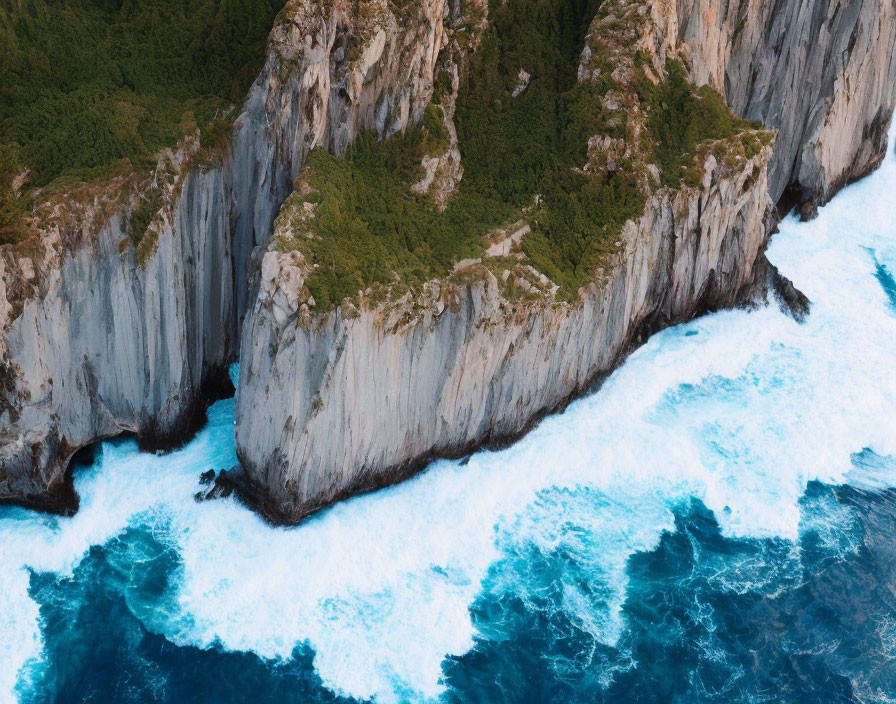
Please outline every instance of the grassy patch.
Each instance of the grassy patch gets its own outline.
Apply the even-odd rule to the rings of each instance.
[[[446,275],[457,260],[484,255],[483,237],[489,230],[525,216],[533,230],[521,240],[526,261],[558,284],[560,300],[573,300],[579,288],[592,280],[596,269],[614,252],[624,223],[641,215],[645,204],[643,165],[624,159],[607,173],[587,175],[576,169],[586,163],[588,139],[596,133],[618,139],[626,137],[627,115],[607,94],[622,89],[611,77],[613,65],[595,49],[588,68],[601,70],[596,79],[578,83],[577,69],[588,26],[599,4],[590,0],[492,0],[489,10],[489,27],[461,82],[455,119],[464,169],[461,185],[443,213],[426,197],[409,192],[408,186],[419,178],[420,159],[440,137],[441,116],[435,103],[427,109],[422,128],[378,144],[371,135],[363,135],[341,160],[316,150],[309,158],[307,179],[317,202],[312,216],[300,207],[294,231],[314,235],[280,243],[281,247],[298,247],[318,266],[306,282],[322,312],[376,283],[387,285],[399,278],[393,296],[428,279]],[[678,187],[693,162],[696,145],[709,139],[722,139],[750,125],[732,115],[716,91],[692,88],[681,63],[669,62],[667,79],[656,87],[644,77],[636,93],[648,115],[646,139],[666,185]],[[514,98],[520,68],[532,75],[527,88]],[[751,142],[745,149],[759,149]]]
[[[654,160],[660,168],[662,182],[671,187],[678,187],[683,178],[692,180],[693,174],[689,174],[687,170],[697,145],[705,141],[727,138],[742,130],[761,127],[761,123],[754,124],[733,115],[718,92],[708,86],[703,86],[695,91],[688,81],[684,66],[679,61],[667,60],[667,79],[657,87],[645,79],[639,85],[639,96],[648,109],[648,128],[654,141]]]
[[[319,149],[309,154],[309,184],[314,191],[300,197],[301,202],[316,205],[310,223],[314,238],[303,238],[286,246],[298,246],[319,266],[307,283],[320,311],[330,310],[343,300],[376,283],[389,285],[398,274],[405,290],[436,276],[448,275],[455,260],[476,255],[480,249],[479,238],[489,228],[513,211],[508,206],[468,192],[460,193],[441,213],[427,196],[414,193],[407,186],[417,178],[420,160],[424,153],[424,139],[421,130],[411,130],[404,136],[378,143],[373,133],[363,133],[342,160]]]
[[[188,129],[203,128],[232,104],[239,104],[262,65],[267,35],[283,0],[9,0],[0,5],[0,152],[0,202],[9,202],[9,175],[30,168],[29,187],[40,187],[60,178],[87,180],[100,176],[110,166],[127,160],[138,169],[154,165],[153,155],[162,147],[173,145]],[[2,205],[0,229],[14,226]]]

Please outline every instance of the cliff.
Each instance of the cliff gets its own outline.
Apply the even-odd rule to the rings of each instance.
[[[292,208],[303,208],[300,220],[314,216],[314,204],[290,203],[262,263],[260,288],[243,330],[237,434],[245,494],[274,520],[292,522],[340,498],[402,479],[438,456],[458,456],[480,445],[512,438],[608,372],[644,334],[711,309],[744,302],[766,274],[763,249],[776,221],[771,206],[789,189],[811,208],[880,163],[893,104],[896,31],[892,5],[875,0],[859,3],[762,2],[605,3],[588,36],[620,38],[610,67],[614,79],[648,57],[647,75],[662,77],[662,56],[684,59],[693,82],[715,86],[738,115],[777,129],[775,146],[738,161],[698,153],[701,177],[696,185],[651,190],[640,217],[624,225],[618,248],[570,303],[556,300],[557,284],[533,268],[521,277],[519,267],[496,265],[489,257],[519,253],[519,235],[497,240],[475,260],[462,261],[451,275],[434,279],[393,303],[371,288],[332,311],[318,313],[308,283],[316,265],[302,248],[281,245],[297,238]],[[639,135],[630,122],[622,135],[596,135],[589,143],[589,166],[606,169],[631,156]],[[589,40],[580,63],[579,80],[599,79]],[[450,122],[458,85],[455,71],[450,101],[442,100]],[[507,293],[508,280],[526,292],[522,301]],[[518,92],[530,76],[522,65]]]
[[[64,470],[69,458],[80,446],[124,432],[136,433],[149,447],[174,445],[202,420],[204,397],[215,392],[237,343],[235,328],[226,324],[233,305],[225,208],[229,175],[221,166],[207,170],[186,170],[196,139],[179,151],[167,151],[160,159],[157,181],[166,201],[135,248],[129,235],[129,209],[120,206],[148,186],[131,173],[99,187],[87,185],[46,200],[38,209],[40,241],[27,250],[5,248],[0,263],[0,309],[3,386],[0,399],[3,424],[0,439],[0,498],[11,497],[59,510],[72,507],[73,497],[65,484]]]
[[[892,48],[896,45],[896,6],[889,0],[846,1],[842,0],[790,0],[786,2],[679,0],[674,11],[664,18],[665,30],[691,62],[694,81],[710,84],[722,92],[736,114],[780,131],[769,173],[770,193],[776,202],[789,187],[797,199],[808,203],[808,213],[829,200],[841,187],[867,174],[879,165],[886,147],[887,130],[893,110],[896,69]]]
[[[226,367],[237,355],[241,302],[246,299],[248,257],[256,243],[266,242],[271,223],[309,149],[320,144],[339,153],[359,128],[374,128],[384,137],[419,119],[431,91],[431,65],[440,44],[443,0],[411,4],[403,16],[393,14],[385,0],[360,3],[291,0],[281,12],[272,31],[266,63],[225,143],[208,149],[194,136],[160,155],[158,165],[149,176],[128,169],[111,179],[38,194],[28,240],[0,247],[0,501],[11,500],[54,510],[71,510],[77,502],[65,475],[70,458],[80,447],[123,432],[135,433],[146,447],[169,447],[185,440],[202,420],[208,399],[227,391]]]
[[[515,300],[504,295],[505,269],[493,274],[486,261],[462,261],[453,274],[393,303],[365,299],[321,317],[309,314],[303,283],[308,273],[300,254],[269,249],[264,256],[259,294],[243,333],[237,436],[240,459],[255,488],[255,499],[271,519],[290,522],[341,498],[399,480],[438,456],[459,456],[483,443],[504,441],[521,433],[535,420],[586,389],[652,331],[713,308],[739,303],[762,267],[762,254],[771,215],[765,168],[772,147],[765,147],[757,156],[727,164],[710,154],[704,165],[700,186],[678,190],[662,189],[649,199],[642,219],[628,223],[621,234],[622,252],[612,257],[600,278],[585,288],[574,305],[555,301],[545,277],[519,283],[533,292]]]
[[[58,509],[73,507],[65,470],[76,449],[121,432],[135,432],[146,446],[171,446],[189,435],[209,398],[222,391],[224,366],[240,354],[237,443],[247,490],[272,519],[293,521],[343,496],[399,480],[435,456],[461,454],[483,443],[512,437],[610,370],[645,334],[712,308],[737,304],[754,295],[766,272],[762,251],[775,222],[772,205],[789,188],[811,207],[874,167],[882,156],[896,82],[896,17],[888,0],[782,0],[605,2],[589,28],[576,66],[587,147],[570,173],[586,184],[614,184],[627,198],[620,223],[600,227],[579,267],[559,268],[538,227],[552,215],[537,197],[511,218],[462,243],[447,257],[437,241],[419,242],[406,273],[357,286],[341,299],[347,278],[323,281],[318,235],[301,230],[319,211],[305,163],[316,147],[341,157],[362,131],[393,144],[423,124],[419,178],[410,188],[448,215],[463,196],[461,185],[485,183],[470,156],[470,63],[493,20],[480,0],[392,3],[385,0],[291,0],[276,19],[265,64],[227,138],[211,150],[192,137],[162,154],[152,175],[128,172],[103,182],[40,195],[31,221],[36,234],[21,244],[0,246],[0,498]],[[773,149],[765,131],[745,124],[669,155],[648,143],[663,101],[649,97],[668,79],[666,57],[683,63],[693,84],[718,88],[736,114],[778,130]],[[529,96],[541,77],[520,64],[499,79],[513,96]],[[508,155],[541,137],[538,124],[522,143],[509,140]],[[373,238],[378,263],[395,254]],[[569,0],[575,23],[588,3]],[[692,102],[711,104],[712,94],[693,92]]]

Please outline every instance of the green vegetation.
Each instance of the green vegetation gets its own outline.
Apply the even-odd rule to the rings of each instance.
[[[427,196],[414,193],[407,186],[417,178],[420,161],[426,152],[422,130],[409,130],[408,134],[378,143],[373,133],[362,133],[342,160],[318,148],[309,155],[309,184],[314,191],[302,197],[302,202],[316,205],[311,223],[316,238],[280,243],[287,247],[298,246],[321,267],[306,282],[319,310],[330,310],[343,300],[376,283],[387,285],[394,282],[394,271],[406,289],[422,283],[434,276],[446,276],[457,259],[475,256],[481,252],[481,235],[514,211],[506,205],[464,190],[455,197],[444,212],[440,212]]]
[[[10,214],[9,174],[30,168],[29,187],[43,186],[58,178],[89,179],[104,174],[109,167],[128,159],[136,169],[153,166],[153,154],[199,126],[205,128],[214,118],[240,102],[262,65],[267,34],[284,0],[6,0],[0,8],[0,183],[0,244],[16,227],[15,213]]]
[[[735,117],[730,111],[719,93],[708,86],[702,86],[696,92],[689,83],[684,66],[679,61],[666,60],[667,80],[655,87],[645,78],[638,86],[639,96],[643,104],[648,105],[648,126],[655,143],[654,160],[659,165],[663,184],[672,187],[677,187],[683,178],[690,176],[689,186],[694,175],[686,172],[697,145],[708,140],[717,140],[729,137],[741,130],[761,127],[761,123],[752,123]]]
[[[432,102],[437,103],[441,103],[443,97],[451,92],[452,88],[452,80],[447,71],[437,71],[434,81]]]
[[[443,153],[448,148],[450,141],[450,136],[444,122],[444,112],[442,107],[432,101],[427,107],[424,114],[423,127],[427,150],[430,155],[437,155]]]
[[[11,165],[7,163],[8,157],[4,156],[3,149],[0,147],[0,244],[17,242],[24,238],[26,232],[25,217],[31,205],[31,199],[26,196],[17,198],[12,191],[12,182],[14,175],[14,170]]]
[[[583,154],[587,135],[568,131],[569,104],[576,92],[577,64],[588,25],[599,4],[591,0],[492,0],[489,10],[489,26],[461,84],[457,104],[456,122],[464,169],[463,188],[486,194],[501,201],[523,206],[531,203],[533,194],[542,192],[545,174],[558,166],[572,165],[571,156]],[[511,97],[518,84],[518,75],[521,67],[531,74],[530,83],[517,98]]]
[[[644,165],[625,158],[611,171],[587,175],[576,169],[586,163],[588,138],[597,133],[624,140],[628,121],[626,110],[605,99],[610,91],[625,92],[611,77],[614,66],[595,43],[589,69],[601,69],[595,81],[577,82],[577,67],[589,21],[598,9],[595,0],[491,0],[489,26],[461,84],[455,118],[465,172],[459,188],[442,213],[428,197],[410,192],[409,185],[420,178],[420,158],[448,145],[439,100],[450,85],[439,76],[434,101],[426,110],[422,128],[380,143],[370,134],[363,134],[342,160],[317,150],[309,158],[307,203],[316,203],[312,217],[303,216],[295,229],[315,235],[277,243],[282,248],[298,247],[318,266],[306,282],[321,312],[375,284],[396,284],[393,297],[431,278],[447,275],[457,260],[483,255],[483,235],[497,227],[525,216],[533,230],[521,242],[526,261],[559,285],[558,297],[570,301],[612,252],[625,222],[643,213],[648,179]],[[707,87],[694,91],[680,62],[668,61],[666,81],[654,86],[641,71],[645,58],[637,54],[635,97],[647,113],[646,158],[659,166],[662,184],[675,187],[698,178],[695,156],[698,144],[726,138],[754,125],[734,117],[716,92]],[[758,153],[762,140],[747,133],[741,137],[746,155]],[[513,98],[521,66],[533,76],[523,92]],[[494,271],[515,265],[516,259],[489,262]],[[505,294],[515,297],[508,282]]]
[[[152,186],[139,201],[131,213],[128,225],[129,235],[135,247],[139,245],[153,217],[162,205],[162,189],[157,186]]]
[[[522,242],[523,249],[530,263],[560,286],[561,299],[572,300],[577,290],[591,280],[596,269],[607,256],[618,250],[615,243],[626,220],[637,218],[643,212],[646,199],[633,173],[623,170],[613,171],[606,180],[586,177],[568,170],[558,170],[550,175],[543,188],[545,203],[544,212],[535,218],[533,230]]]

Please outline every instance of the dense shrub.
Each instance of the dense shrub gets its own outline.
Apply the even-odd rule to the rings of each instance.
[[[31,170],[29,186],[43,186],[60,176],[87,178],[102,174],[106,167],[126,159],[138,168],[149,166],[157,149],[175,143],[188,127],[204,126],[231,105],[240,103],[262,64],[266,39],[282,0],[7,0],[0,5],[0,165],[6,174],[27,167]],[[13,226],[1,204],[0,228]],[[0,204],[10,200],[10,193],[0,194]]]
[[[575,89],[578,59],[583,47],[587,27],[599,4],[588,0],[496,0],[490,3],[488,29],[463,81],[457,103],[456,121],[464,169],[463,187],[520,205],[531,202],[532,195],[540,191],[545,173],[553,168],[557,158],[567,164],[569,153],[582,151],[583,144],[567,144],[567,93]],[[529,84],[519,96],[511,97],[518,84],[518,74],[522,67],[531,75]]]
[[[152,186],[138,202],[131,213],[128,224],[129,235],[135,247],[139,244],[147,230],[151,222],[153,217],[158,211],[162,204],[162,189],[157,186]]]
[[[398,274],[404,287],[411,287],[435,276],[445,276],[457,259],[478,255],[481,235],[514,211],[507,205],[465,190],[452,200],[444,212],[438,211],[427,196],[414,193],[407,186],[416,179],[425,147],[423,131],[416,129],[387,141],[377,142],[374,133],[362,133],[342,160],[320,149],[314,150],[308,157],[310,186],[316,190],[303,198],[305,202],[317,203],[312,223],[316,238],[301,240],[301,247],[320,266],[309,279],[308,286],[320,310],[327,310],[375,283],[390,284]]]
[[[686,175],[685,170],[696,147],[701,142],[729,137],[739,130],[762,126],[738,118],[733,115],[718,92],[705,85],[695,91],[688,81],[685,68],[679,61],[667,60],[667,79],[657,87],[645,80],[639,86],[641,100],[648,106],[648,127],[655,143],[654,161],[659,165],[663,184],[676,188]]]
[[[30,206],[30,199],[26,196],[17,198],[12,192],[12,181],[15,170],[12,164],[6,162],[10,157],[4,154],[4,150],[0,147],[0,244],[17,242],[25,236],[25,219],[27,210]]]
[[[448,148],[450,141],[450,136],[447,128],[444,122],[444,115],[443,108],[439,105],[433,102],[428,105],[424,113],[423,128],[425,138],[427,154],[433,156],[441,154]]]

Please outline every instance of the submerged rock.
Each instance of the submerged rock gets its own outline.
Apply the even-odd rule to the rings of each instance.
[[[776,267],[769,265],[769,282],[768,287],[772,292],[784,311],[789,314],[798,322],[803,322],[809,314],[811,306],[809,299],[793,285],[789,279],[780,274]]]

